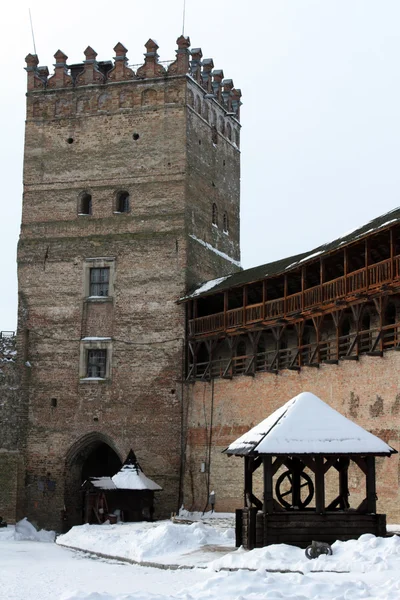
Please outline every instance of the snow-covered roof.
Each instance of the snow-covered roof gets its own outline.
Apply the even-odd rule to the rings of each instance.
[[[330,242],[308,251],[272,262],[244,270],[234,271],[229,275],[209,282],[204,282],[199,286],[180,299],[180,301],[186,301],[191,298],[213,294],[254,282],[261,281],[266,278],[278,276],[291,270],[296,269],[319,256],[325,255],[338,250],[347,244],[353,243],[360,240],[366,236],[377,232],[389,227],[395,223],[400,222],[400,206],[390,212],[386,213]],[[201,240],[196,240],[204,244]]]
[[[117,489],[142,490],[151,490],[156,491],[162,489],[160,486],[146,476],[141,469],[141,468],[131,464],[125,464],[118,473],[111,478]]]
[[[348,419],[332,408],[312,393],[303,392],[293,398],[256,426],[232,443],[224,452],[231,455],[270,454],[362,454],[388,455],[397,452],[380,439]]]
[[[91,477],[90,480],[93,486],[99,489],[106,490],[113,490],[117,489],[116,485],[114,483],[111,478],[112,477]]]

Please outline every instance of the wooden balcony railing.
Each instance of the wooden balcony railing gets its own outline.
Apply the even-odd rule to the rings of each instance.
[[[331,363],[369,353],[375,355],[381,352],[400,348],[400,322],[380,328],[376,328],[322,341],[300,346],[282,349],[272,349],[252,355],[230,356],[190,365],[189,374],[189,379],[205,379],[219,377],[229,377],[242,374],[253,375],[257,372],[276,371],[283,369],[298,369],[304,366],[314,366],[321,363]]]
[[[365,291],[374,290],[381,285],[393,282],[400,286],[400,256],[396,256],[392,259],[388,259],[348,274],[297,293],[278,299],[268,300],[264,303],[259,303],[229,310],[211,315],[189,320],[189,332],[191,336],[203,335],[236,328],[249,324],[281,318],[321,305],[328,304],[337,299],[351,298],[355,294]]]

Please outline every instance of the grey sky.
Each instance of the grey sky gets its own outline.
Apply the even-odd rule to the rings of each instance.
[[[400,86],[399,75],[400,40],[398,30],[400,19],[400,2],[396,0],[257,0],[250,1],[187,0],[185,34],[189,35],[193,47],[202,46],[204,58],[210,57],[243,92],[242,123],[242,264],[246,268],[311,248],[399,205]],[[20,221],[26,78],[24,56],[33,51],[27,7],[31,4],[39,63],[52,69],[54,54],[59,48],[67,54],[71,63],[81,61],[87,44],[98,52],[98,60],[112,59],[114,45],[120,40],[128,49],[130,63],[142,62],[145,41],[152,36],[160,44],[160,60],[173,59],[176,39],[181,34],[183,0],[165,0],[118,2],[29,2],[23,0],[2,9],[1,70],[1,155],[0,252],[2,268],[0,306],[0,330],[15,328],[17,303],[15,253]]]

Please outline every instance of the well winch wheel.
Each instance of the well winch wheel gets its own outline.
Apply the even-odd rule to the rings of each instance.
[[[282,506],[289,509],[294,508],[294,506],[299,509],[305,508],[311,501],[314,495],[314,485],[311,478],[307,473],[303,472],[299,473],[299,487],[298,494],[299,498],[297,503],[293,505],[293,481],[294,475],[292,471],[287,470],[278,477],[275,490],[277,498]],[[307,488],[305,491],[307,495],[303,501],[301,498],[301,491],[303,488]],[[288,502],[284,497],[292,495],[292,503]],[[286,480],[288,480],[288,484]]]

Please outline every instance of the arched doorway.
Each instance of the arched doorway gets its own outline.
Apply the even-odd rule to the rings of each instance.
[[[118,472],[122,465],[121,459],[111,439],[104,435],[99,433],[93,433],[82,437],[72,446],[66,456],[65,469],[65,481],[64,500],[65,506],[64,529],[66,530],[75,525],[79,525],[83,523],[83,504],[84,496],[81,490],[82,483],[90,477],[112,476]]]

